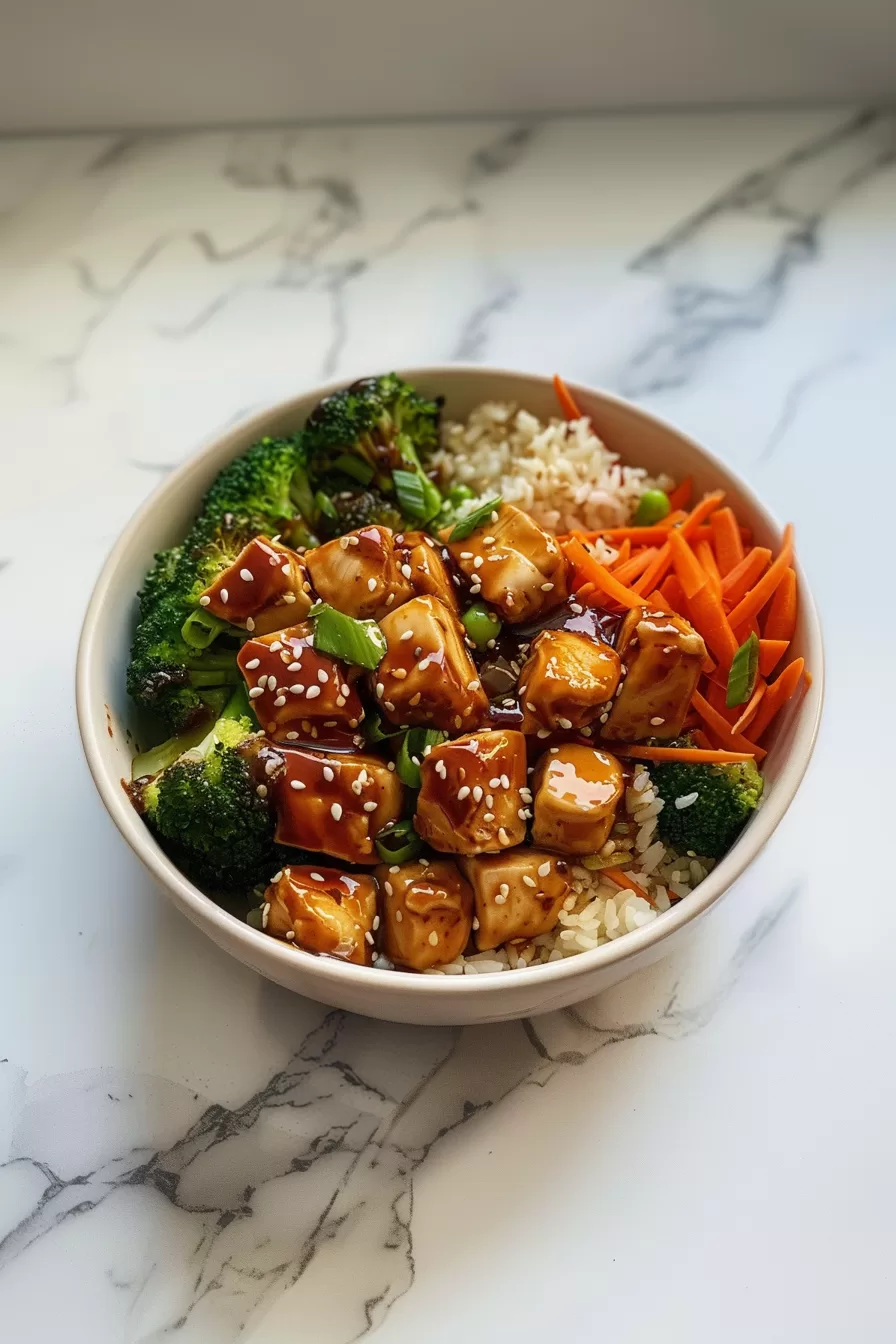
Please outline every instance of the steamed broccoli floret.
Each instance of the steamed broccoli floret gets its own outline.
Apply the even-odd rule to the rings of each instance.
[[[372,524],[376,524],[398,530],[403,526],[403,521],[393,501],[388,500],[383,494],[373,489],[355,492],[340,492],[331,496],[331,502],[338,516],[338,520],[332,524],[334,534],[341,534]]]
[[[156,764],[164,767],[159,775],[135,782],[131,791],[146,820],[172,858],[193,880],[217,890],[245,888],[269,879],[279,860],[273,838],[274,819],[267,801],[258,795],[250,763],[257,727],[247,713],[239,712],[247,702],[242,687],[207,736],[193,746],[178,738],[136,759],[135,770]]]
[[[211,622],[206,642],[183,637],[186,619],[201,612],[198,599],[219,573],[234,561],[243,547],[258,533],[291,535],[306,526],[298,503],[308,494],[304,441],[301,435],[288,439],[263,439],[222,471],[207,494],[200,513],[183,545],[159,554],[140,592],[140,620],[133,640],[127,683],[129,692],[139,704],[158,713],[173,730],[180,731],[221,711],[229,687],[241,680],[235,662],[238,636],[219,623]]]
[[[433,514],[441,501],[435,486],[425,478],[422,465],[436,448],[439,440],[440,402],[425,399],[394,373],[363,380],[324,399],[310,415],[306,428],[311,474],[317,478],[330,476],[335,472],[360,480],[389,495],[396,492],[391,473],[397,469],[419,473],[424,479],[427,490],[437,501]],[[362,479],[354,463],[359,463],[367,479]]]
[[[759,803],[763,789],[763,777],[753,761],[720,765],[693,764],[671,761],[649,765],[654,786],[665,805],[658,818],[659,834],[664,843],[683,853],[690,851],[698,855],[719,859],[726,853]],[[697,795],[695,800],[682,808],[676,807],[676,799],[686,798]]]

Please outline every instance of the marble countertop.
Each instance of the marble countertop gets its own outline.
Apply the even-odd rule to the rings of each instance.
[[[0,961],[0,1316],[9,1339],[66,1344],[350,1342],[376,1329],[382,1344],[510,1339],[706,1342],[893,1340],[896,1310],[887,1286],[892,1260],[896,890],[872,845],[893,828],[881,787],[895,743],[891,717],[878,708],[896,644],[881,597],[892,581],[893,399],[896,382],[896,115],[843,110],[0,140],[0,589],[8,649],[0,869],[5,915]],[[819,749],[797,801],[761,858],[682,952],[578,1010],[523,1023],[460,1031],[395,1027],[329,1012],[261,980],[210,945],[157,892],[107,820],[81,757],[73,710],[73,660],[82,612],[105,551],[143,496],[205,436],[250,410],[334,374],[446,359],[481,360],[563,373],[637,397],[731,459],[796,531],[828,633],[828,696]]]

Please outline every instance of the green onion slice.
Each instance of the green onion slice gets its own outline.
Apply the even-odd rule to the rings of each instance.
[[[318,490],[314,496],[314,504],[319,514],[326,518],[331,522],[338,521],[339,516],[337,511],[330,498],[325,492]]]
[[[385,828],[378,833],[375,839],[376,850],[384,863],[400,863],[417,857],[423,851],[423,845],[410,820],[403,820]]]
[[[500,495],[489,500],[465,516],[455,525],[450,534],[448,540],[452,542],[464,540],[474,531],[489,520],[491,514],[502,505],[503,500]]]
[[[358,620],[350,617],[323,602],[317,602],[309,613],[309,618],[314,619],[313,647],[318,651],[370,670],[375,670],[385,655],[387,647],[386,639],[375,620]]]
[[[729,674],[726,697],[726,707],[734,708],[747,702],[752,695],[755,688],[758,673],[759,651],[759,638],[753,631],[745,642],[741,645],[734,656]]]
[[[401,736],[405,729],[398,727],[389,727],[380,715],[375,711],[368,710],[364,722],[364,730],[368,743],[376,745],[395,737]]]
[[[220,633],[231,623],[201,608],[191,612],[183,624],[181,630],[182,637],[189,646],[196,649],[205,649],[211,646]]]
[[[421,785],[420,764],[424,757],[426,746],[436,746],[447,739],[447,734],[438,730],[416,727],[408,730],[405,734],[396,761],[396,770],[401,780],[410,788],[419,789]]]
[[[334,469],[338,470],[356,480],[363,485],[367,485],[372,481],[375,474],[374,468],[367,462],[352,454],[343,453],[336,458],[333,464]]]

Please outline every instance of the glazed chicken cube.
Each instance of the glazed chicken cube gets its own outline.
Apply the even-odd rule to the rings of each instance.
[[[488,701],[464,642],[463,628],[455,615],[436,597],[425,595],[414,598],[383,618],[380,627],[387,640],[387,654],[370,678],[377,704],[393,723],[404,725],[424,725],[450,732],[459,732],[478,726],[488,712]]]
[[[446,549],[424,533],[417,531],[401,534],[395,539],[400,561],[401,574],[412,584],[415,594],[437,596],[455,615],[460,616],[460,605],[448,562]]]
[[[213,615],[258,634],[269,634],[301,621],[309,611],[313,600],[304,562],[293,550],[260,535],[246,545],[233,563],[205,591],[199,599],[200,605]]]
[[[347,874],[337,869],[290,866],[283,868],[267,888],[262,921],[267,934],[283,939],[302,949],[365,965],[371,965],[374,921],[377,911],[377,888],[372,876]]]
[[[307,553],[305,559],[312,585],[321,599],[343,613],[357,619],[379,619],[392,609],[396,608],[413,596],[413,588],[400,569],[400,558],[395,551],[392,531],[386,527],[371,525],[342,536]]]
[[[613,697],[621,672],[620,658],[611,646],[588,635],[566,630],[547,629],[535,637],[519,678],[519,700],[524,713],[523,732],[531,734],[543,730],[561,730],[580,729],[599,717],[607,702]]]
[[[500,855],[463,858],[458,861],[462,872],[472,886],[474,895],[474,941],[479,951],[492,949],[512,939],[530,939],[549,932],[555,927],[564,901],[569,893],[568,864],[556,855],[526,846]]]
[[[387,824],[397,821],[402,813],[403,787],[395,771],[382,759],[371,755],[330,753],[302,748],[283,747],[261,752],[277,819],[275,835],[276,842],[327,854],[350,863],[372,865],[380,862],[373,843],[378,832]],[[269,769],[268,760],[274,761],[274,769]]]
[[[527,622],[557,607],[567,597],[566,562],[558,542],[534,522],[527,514],[511,505],[501,504],[488,521],[463,540],[449,543],[448,549],[453,559],[471,582],[471,595],[491,604],[498,609],[504,621],[511,623]]]
[[[521,843],[525,837],[530,793],[526,785],[526,741],[518,731],[501,729],[469,734],[434,747],[421,763],[421,785],[414,824],[419,835],[436,850],[447,853],[470,854],[502,850]]]
[[[596,854],[606,842],[614,823],[616,810],[625,790],[621,763],[610,753],[587,746],[570,743],[558,748],[553,748],[542,757],[533,776],[534,804],[533,841],[549,849],[572,855]]]
[[[605,739],[632,742],[648,738],[670,740],[680,736],[706,653],[704,640],[683,617],[635,607],[627,616],[620,631],[616,646],[624,662],[624,680],[601,734]]]
[[[452,961],[465,950],[470,934],[473,914],[473,896],[469,885],[451,860],[413,860],[402,865],[381,866],[374,871],[383,894],[380,933],[381,947],[387,957],[396,965],[419,971]]]
[[[316,737],[322,727],[355,730],[364,716],[364,710],[355,684],[360,671],[313,649],[313,624],[304,622],[297,626],[247,641],[240,650],[237,661],[245,679],[254,710],[263,729],[277,741],[296,741],[302,734]]]

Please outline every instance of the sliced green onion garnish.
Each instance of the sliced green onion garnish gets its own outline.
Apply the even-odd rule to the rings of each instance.
[[[187,644],[196,649],[207,649],[219,635],[230,623],[201,608],[191,612],[183,624],[181,631],[182,637]]]
[[[313,647],[318,651],[370,670],[375,670],[385,655],[387,647],[386,639],[376,622],[372,620],[358,620],[348,616],[325,603],[317,602],[309,613],[309,617],[314,619]]]
[[[263,906],[258,906],[249,910],[246,916],[246,921],[249,926],[261,932],[264,928]]]
[[[404,862],[418,856],[423,851],[423,845],[410,820],[403,820],[381,830],[375,838],[376,849],[383,862],[391,864]]]
[[[367,462],[352,454],[343,453],[336,458],[333,464],[333,468],[353,478],[363,485],[367,485],[372,481],[375,474],[374,468]]]
[[[338,521],[339,514],[328,495],[322,491],[318,490],[314,496],[314,504],[318,514],[326,518],[331,522]]]
[[[409,729],[405,734],[396,762],[396,770],[401,780],[410,788],[419,789],[421,784],[420,764],[424,757],[427,747],[436,746],[447,739],[447,734],[437,730],[417,727]]]
[[[367,741],[371,744],[379,744],[391,738],[400,736],[405,730],[399,727],[392,727],[387,732],[387,726],[381,716],[375,711],[368,710],[364,722],[364,730]]]
[[[759,648],[759,638],[753,631],[745,642],[740,646],[733,658],[727,685],[726,704],[727,708],[734,708],[747,702],[752,695],[755,688],[758,672]]]
[[[392,475],[398,501],[403,516],[411,521],[424,523],[432,519],[442,506],[442,501],[439,492],[426,477],[417,471],[396,469]]]
[[[450,542],[464,540],[474,531],[490,519],[491,514],[503,504],[503,498],[499,496],[489,500],[465,516],[455,525],[448,538]]]
[[[150,749],[135,756],[131,764],[131,779],[135,780],[149,776],[154,776],[166,769],[184,753],[199,744],[209,732],[207,723],[184,733],[173,737]]]

